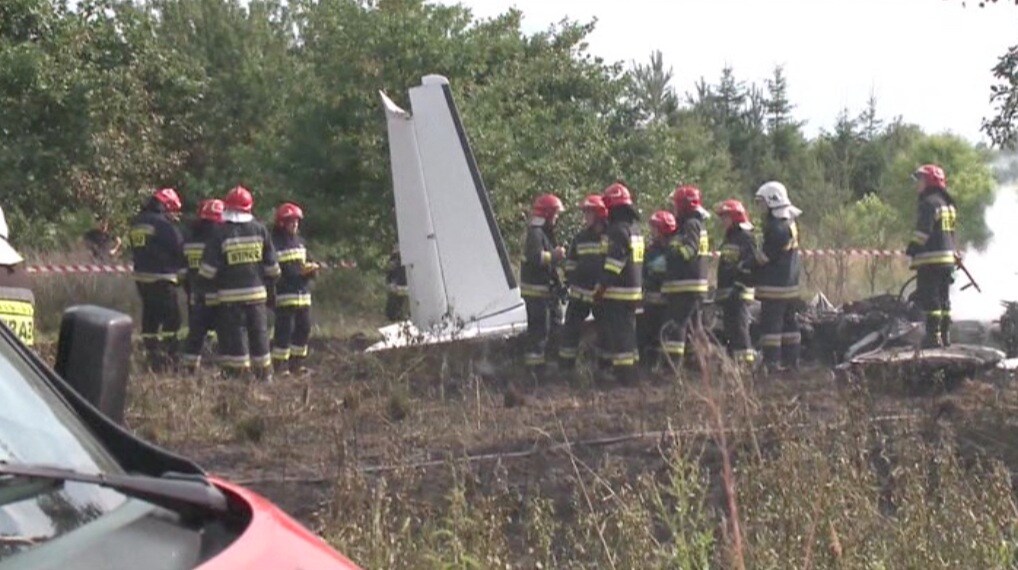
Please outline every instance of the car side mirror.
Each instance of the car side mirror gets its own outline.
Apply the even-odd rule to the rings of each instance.
[[[65,310],[61,322],[55,367],[55,371],[81,396],[114,422],[122,424],[130,361],[131,347],[132,320],[129,316],[119,312],[93,305],[77,305]]]

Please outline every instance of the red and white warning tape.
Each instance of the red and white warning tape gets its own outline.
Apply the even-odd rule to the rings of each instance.
[[[33,274],[126,274],[132,272],[132,266],[128,264],[29,264],[26,268],[27,272]],[[860,257],[887,257],[904,256],[904,250],[833,249],[808,249],[801,251],[801,255],[809,257],[837,256]],[[351,260],[342,260],[337,263],[320,263],[321,269],[340,269],[349,270],[358,268],[356,262]],[[719,252],[711,252],[711,257],[718,258]]]
[[[132,272],[132,266],[128,264],[27,264],[26,269],[27,273],[34,274],[127,274]],[[321,269],[354,269],[358,266],[355,261],[342,260],[338,263],[319,263]]]

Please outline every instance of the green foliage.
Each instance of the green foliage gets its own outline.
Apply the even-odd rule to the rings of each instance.
[[[885,232],[890,244],[914,213],[902,175],[920,163],[943,160],[962,204],[963,238],[982,244],[989,233],[980,220],[991,189],[977,163],[984,158],[962,141],[927,136],[914,126],[880,120],[873,98],[857,117],[844,112],[833,131],[808,140],[787,93],[790,79],[779,66],[762,86],[745,83],[728,66],[714,84],[702,79],[693,93],[681,98],[670,84],[672,70],[659,52],[629,69],[590,55],[586,44],[595,24],[564,21],[534,35],[523,32],[519,10],[482,21],[462,6],[433,4],[422,0],[89,0],[70,4],[60,0],[13,0],[0,7],[0,198],[23,245],[53,248],[74,242],[90,216],[109,218],[119,230],[153,186],[173,185],[182,191],[187,208],[240,182],[255,190],[257,212],[267,216],[278,201],[295,200],[306,206],[305,232],[325,249],[373,267],[395,239],[385,126],[377,95],[380,88],[405,105],[405,92],[429,72],[448,76],[509,247],[517,248],[529,202],[536,193],[555,192],[570,206],[618,178],[630,184],[644,213],[667,206],[667,196],[678,183],[700,184],[708,205],[731,196],[748,202],[761,182],[783,180],[802,209],[804,235],[824,235],[823,220],[833,220],[872,193],[899,214]],[[845,245],[869,243],[870,231],[844,236]],[[579,221],[575,209],[564,217],[565,228]],[[1013,70],[1002,62],[997,75],[1013,77]]]

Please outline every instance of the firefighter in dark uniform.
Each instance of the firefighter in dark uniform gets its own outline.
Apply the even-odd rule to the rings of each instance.
[[[214,239],[206,245],[199,271],[201,277],[212,281],[218,305],[217,330],[219,345],[219,361],[225,375],[238,376],[252,370],[256,378],[268,381],[273,376],[268,333],[267,312],[268,287],[281,273],[269,231],[252,216],[253,197],[246,188],[237,185],[225,198],[224,223]]]
[[[200,360],[205,341],[209,332],[215,330],[216,316],[216,296],[214,290],[210,290],[209,282],[198,275],[206,244],[213,240],[223,221],[225,207],[223,201],[218,199],[203,200],[199,207],[198,218],[190,229],[185,238],[183,249],[187,270],[185,283],[188,291],[188,331],[180,361],[188,371],[195,372],[200,366]]]
[[[274,305],[275,320],[271,354],[275,370],[281,374],[302,373],[308,371],[304,364],[309,353],[308,342],[311,330],[311,298],[310,283],[317,273],[320,266],[309,258],[304,240],[299,233],[299,225],[303,217],[302,209],[294,203],[284,203],[276,209],[272,239],[281,271],[281,275],[275,286]]]
[[[699,323],[700,317],[699,312],[709,287],[708,275],[709,240],[705,220],[710,216],[701,206],[701,191],[696,186],[682,185],[677,187],[672,196],[673,205],[677,226],[677,230],[670,240],[667,261],[667,274],[661,289],[667,303],[667,320],[663,333],[663,350],[676,365],[681,364],[686,353],[687,339],[692,332],[700,329]]]
[[[924,348],[950,345],[949,329],[951,325],[950,287],[956,262],[955,252],[956,248],[955,234],[957,211],[954,201],[947,191],[946,175],[941,167],[931,164],[922,166],[913,173],[918,194],[918,210],[916,231],[905,252],[911,259],[910,268],[917,271],[916,294],[917,300],[926,315],[926,329],[923,344]]]
[[[639,214],[634,207],[630,191],[625,185],[616,182],[608,186],[601,195],[609,211],[606,256],[594,295],[595,302],[601,304],[607,338],[605,344],[617,380],[624,383],[634,382],[637,377],[636,365],[639,359],[637,343],[635,318],[636,310],[642,300],[642,267],[645,251],[645,244],[638,225]]]
[[[802,212],[790,202],[787,190],[781,182],[770,181],[762,185],[756,193],[756,199],[764,213],[762,245],[754,270],[755,290],[756,298],[761,301],[761,341],[764,364],[768,370],[797,369],[800,354],[801,334],[796,318],[795,303],[799,294],[800,263],[797,225],[795,220]]]
[[[560,339],[559,356],[561,367],[565,370],[574,369],[578,353],[578,348],[583,324],[589,315],[593,314],[597,325],[603,325],[603,318],[600,318],[600,308],[594,305],[594,290],[604,263],[606,244],[604,237],[608,216],[608,212],[601,195],[590,195],[585,198],[581,204],[586,226],[578,232],[570,244],[564,264],[569,299]],[[598,330],[598,348],[602,348],[604,340],[604,332]]]
[[[555,242],[554,229],[557,218],[564,208],[560,199],[552,194],[544,194],[535,199],[526,235],[523,260],[521,266],[521,293],[525,302],[528,322],[524,360],[527,367],[535,371],[542,370],[546,362],[545,352],[556,312],[557,299],[553,296],[553,288],[558,283],[557,266],[565,258],[565,250]]]
[[[409,291],[407,279],[406,268],[402,263],[398,246],[393,249],[388,259],[386,275],[386,285],[387,295],[385,311],[386,318],[390,321],[401,321],[407,319],[408,309]]]
[[[741,202],[729,199],[719,204],[715,211],[724,224],[725,236],[720,251],[720,258],[717,273],[717,288],[714,301],[722,309],[724,337],[728,350],[737,363],[752,367],[756,358],[750,335],[750,305],[754,299],[754,289],[752,285],[752,269],[758,256],[758,252],[747,212]]]
[[[0,209],[0,320],[26,345],[30,347],[34,346],[35,332],[35,301],[29,277],[23,266],[24,258],[9,244],[10,232],[2,209]]]
[[[661,331],[667,311],[667,305],[661,289],[666,277],[667,269],[667,255],[670,239],[677,229],[677,223],[672,213],[664,210],[659,210],[650,217],[651,241],[646,250],[643,268],[643,311],[637,318],[638,343],[641,362],[646,368],[651,368],[660,361]]]
[[[182,250],[183,238],[176,224],[181,208],[181,201],[176,191],[170,187],[158,190],[152,195],[132,222],[129,237],[133,260],[133,275],[142,303],[142,339],[146,350],[149,366],[156,372],[173,366],[176,355],[181,317],[178,302],[178,287],[180,276],[184,271]]]

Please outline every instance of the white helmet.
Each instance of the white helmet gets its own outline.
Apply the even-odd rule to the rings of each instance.
[[[792,205],[788,196],[787,188],[781,182],[773,181],[769,181],[761,186],[754,195],[763,202],[775,217],[786,219],[796,217],[803,212]]]
[[[1,206],[0,209],[0,266],[8,266],[15,265],[25,260],[22,257],[8,242],[9,236],[9,227],[6,220]]]

